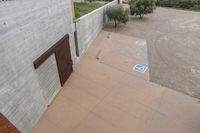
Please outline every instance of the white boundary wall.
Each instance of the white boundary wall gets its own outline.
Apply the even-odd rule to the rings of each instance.
[[[85,53],[85,52],[101,30],[106,22],[108,21],[108,18],[107,18],[105,13],[108,8],[117,4],[118,3],[117,0],[115,0],[97,9],[86,15],[79,18],[80,22],[79,20],[76,24],[77,29],[77,33],[78,37],[77,36],[78,42],[79,52],[80,56]]]

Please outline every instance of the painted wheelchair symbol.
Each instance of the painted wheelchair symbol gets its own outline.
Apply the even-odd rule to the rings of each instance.
[[[145,72],[147,69],[147,67],[139,64],[137,64],[133,67],[133,71],[134,70],[141,73],[145,73]]]
[[[146,42],[145,40],[138,40],[137,42],[136,40],[136,44],[140,46],[145,46]]]

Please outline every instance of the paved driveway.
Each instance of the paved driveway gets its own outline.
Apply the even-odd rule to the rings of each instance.
[[[200,98],[200,12],[194,12],[178,10],[163,8],[157,8],[154,14],[148,15],[142,20],[132,17],[129,22],[125,25],[121,25],[116,29],[114,29],[112,23],[105,26],[104,30],[120,33],[137,37],[142,38],[147,40],[150,71],[150,80],[161,85],[177,90],[194,97]]]

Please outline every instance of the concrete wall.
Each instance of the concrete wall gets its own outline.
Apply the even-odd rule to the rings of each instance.
[[[81,21],[78,21],[76,25],[77,25],[78,44],[79,50],[80,55],[84,54],[84,53],[88,48],[92,42],[96,37],[101,30],[103,26],[107,21],[108,20],[105,13],[107,9],[109,7],[117,4],[117,0],[113,0],[115,1],[109,3],[98,9],[78,19]]]
[[[33,61],[54,44],[66,34],[69,33],[70,37],[72,57],[75,62],[74,40],[73,38],[71,9],[70,5],[70,0],[13,0],[11,1],[0,1],[0,111],[23,133],[27,133],[37,121],[44,111],[49,100],[56,88],[60,86],[59,78],[54,55],[53,55],[43,64],[36,71],[33,67]]]

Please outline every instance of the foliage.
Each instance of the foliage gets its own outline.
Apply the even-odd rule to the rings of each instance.
[[[74,2],[75,16],[77,18],[78,18],[86,14],[87,14],[92,11],[102,6],[104,4],[94,2],[90,3],[86,2],[77,3],[79,2]]]
[[[101,1],[110,2],[114,0],[99,0],[97,1]]]
[[[200,10],[200,0],[157,0],[157,4],[158,6],[169,7],[177,8],[186,9],[196,10]]]
[[[142,18],[143,18],[144,15],[151,13],[153,13],[153,11],[156,7],[156,5],[155,0],[130,0],[129,3],[130,7],[130,11],[131,15],[141,16],[139,17]]]
[[[200,4],[198,5],[196,5],[190,8],[192,10],[196,10],[200,11]]]
[[[87,0],[85,1],[93,2],[96,0]]]
[[[98,1],[109,2],[114,1],[112,0],[86,0],[84,1],[94,2]]]
[[[128,10],[123,8],[123,6],[121,5],[116,5],[114,6],[113,6],[107,9],[109,10],[106,11],[107,17],[108,15],[109,20],[113,20],[115,24],[115,28],[116,28],[118,23],[122,23],[126,24],[126,23],[128,20]]]

